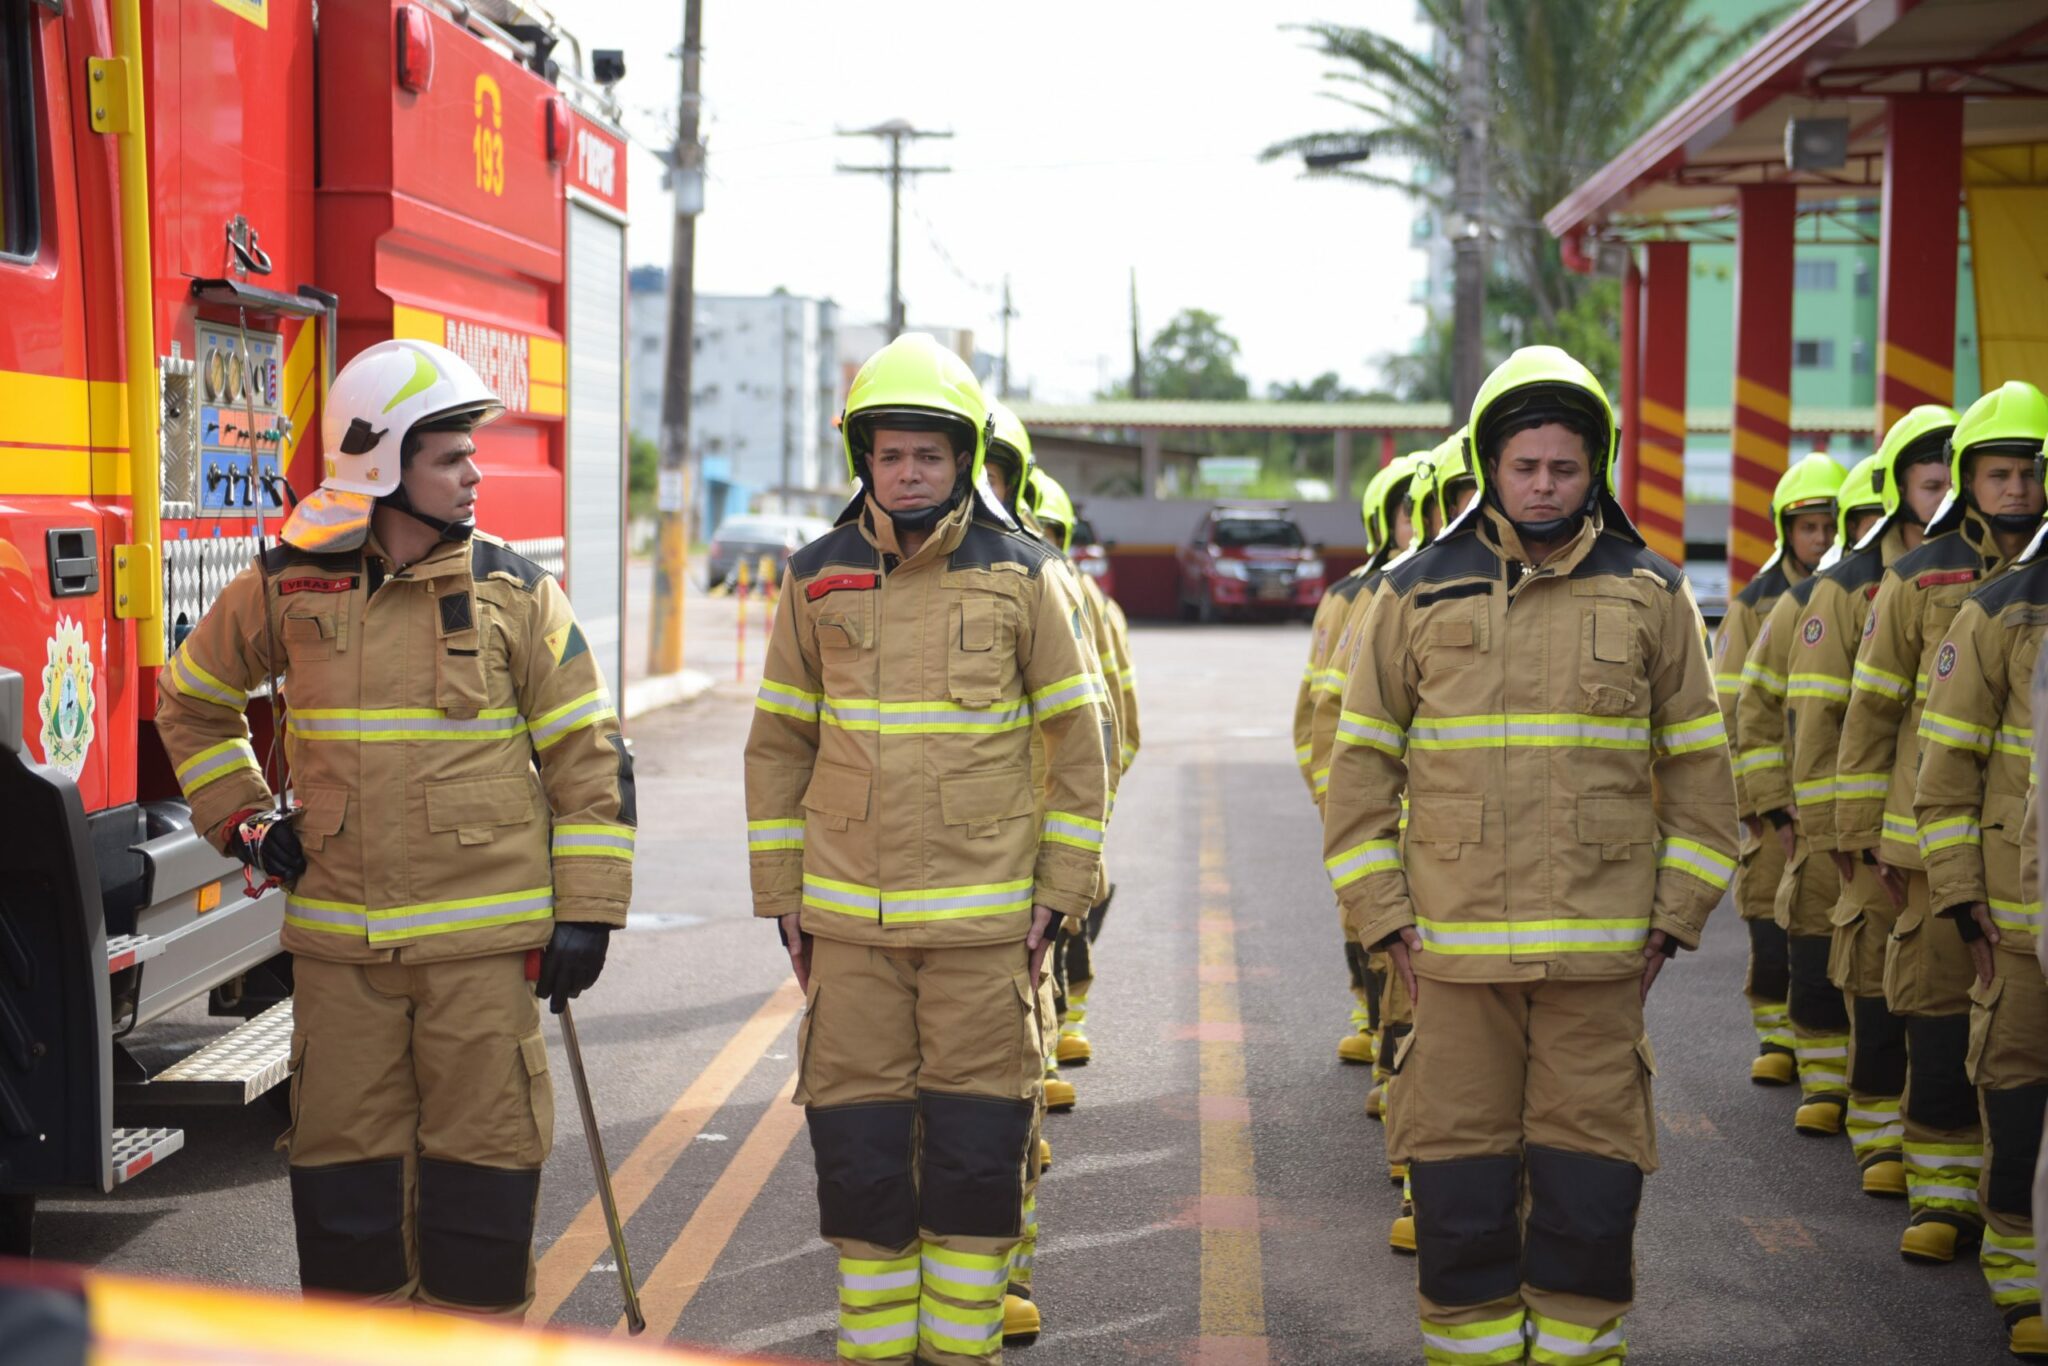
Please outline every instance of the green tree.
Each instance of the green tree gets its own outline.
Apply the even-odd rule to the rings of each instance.
[[[628,445],[628,479],[629,509],[633,515],[645,515],[653,512],[658,478],[659,450],[655,442],[637,434],[631,434]]]
[[[1155,335],[1141,358],[1145,397],[1208,400],[1245,399],[1249,394],[1249,381],[1237,370],[1241,349],[1237,338],[1223,329],[1221,316],[1196,308],[1181,310]],[[1128,382],[1113,386],[1106,396],[1130,398]]]
[[[1691,0],[1489,0],[1492,60],[1488,225],[1498,242],[1498,267],[1526,292],[1527,315],[1517,344],[1555,342],[1583,333],[1591,315],[1578,313],[1581,298],[1592,291],[1596,311],[1603,297],[1590,279],[1566,271],[1542,217],[1584,179],[1655,122],[1675,94],[1695,88],[1757,39],[1791,8],[1786,4],[1724,32]],[[1417,53],[1372,30],[1328,23],[1295,26],[1332,62],[1330,98],[1354,113],[1356,122],[1277,142],[1261,154],[1268,161],[1336,147],[1413,162],[1414,173],[1400,176],[1351,162],[1306,173],[1392,188],[1432,208],[1440,222],[1449,222],[1459,128],[1456,60],[1464,35],[1461,0],[1417,0],[1435,36],[1431,54]],[[1596,319],[1611,332],[1612,311]]]

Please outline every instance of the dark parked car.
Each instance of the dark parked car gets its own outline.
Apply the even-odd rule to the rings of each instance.
[[[1093,527],[1085,517],[1078,517],[1074,527],[1070,556],[1076,568],[1094,578],[1098,587],[1106,597],[1114,597],[1114,576],[1108,553],[1110,547],[1099,539]]]
[[[779,514],[748,514],[727,519],[715,532],[707,556],[706,588],[713,588],[731,578],[742,559],[748,563],[751,576],[757,569],[762,555],[770,558],[778,575],[789,554],[831,529],[831,522],[819,518]]]
[[[1295,615],[1311,618],[1325,588],[1325,568],[1319,547],[1310,544],[1286,507],[1241,507],[1221,505],[1209,511],[1178,555],[1180,575],[1179,599],[1183,619],[1209,622],[1226,615]]]

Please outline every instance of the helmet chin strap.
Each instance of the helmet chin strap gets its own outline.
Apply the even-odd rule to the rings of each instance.
[[[2039,515],[2003,513],[1983,513],[1986,519],[1996,531],[2008,533],[2021,533],[2033,531],[2040,526],[2042,519]]]
[[[906,512],[897,512],[884,508],[898,534],[928,532],[958,507],[965,496],[964,481],[957,481],[944,502]]]
[[[470,539],[476,528],[474,519],[452,522],[430,516],[414,506],[402,482],[391,493],[380,497],[378,503],[404,513],[435,531],[443,541],[459,543]]]
[[[1575,533],[1592,510],[1598,495],[1595,486],[1590,487],[1586,504],[1576,511],[1565,516],[1537,521],[1518,520],[1509,515],[1500,500],[1493,483],[1489,480],[1484,496],[1513,528],[1526,547],[1529,542],[1553,542]]]

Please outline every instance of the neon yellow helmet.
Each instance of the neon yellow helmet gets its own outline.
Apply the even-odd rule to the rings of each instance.
[[[1407,497],[1411,518],[1411,549],[1419,549],[1429,541],[1424,509],[1433,504],[1435,493],[1435,451],[1431,451],[1418,460],[1408,484]]]
[[[1801,513],[1825,510],[1835,512],[1838,495],[1845,478],[1844,468],[1830,456],[1821,452],[1812,452],[1793,464],[1780,478],[1772,494],[1772,519],[1775,541],[1773,552],[1758,573],[1780,563],[1786,556],[1788,519]]]
[[[1063,553],[1070,551],[1076,518],[1076,511],[1069,495],[1062,485],[1041,466],[1033,465],[1028,472],[1024,493],[1025,505],[1050,539],[1054,539]]]
[[[987,443],[987,461],[1001,462],[1006,459],[1015,466],[1015,473],[1010,479],[1012,510],[1021,504],[1023,490],[1028,482],[1035,464],[1028,430],[1008,406],[999,401],[992,401],[989,406],[990,432]]]
[[[2048,398],[2033,384],[2023,381],[2008,381],[1973,401],[1958,421],[1949,441],[1951,485],[1948,497],[1929,522],[1926,533],[1932,537],[1962,524],[1963,509],[1970,505],[1964,476],[1966,460],[1976,454],[2015,456],[2039,459],[2048,436]],[[2019,530],[2039,519],[2019,517],[2004,519],[1981,512],[2005,529]],[[2005,527],[2006,519],[2019,524]]]
[[[1916,463],[1933,448],[1944,452],[1960,415],[1947,405],[1917,405],[1905,413],[1887,432],[1877,453],[1880,463],[1880,495],[1888,522],[1897,514],[1903,504],[1900,477],[1902,470]]]
[[[1432,456],[1433,469],[1432,494],[1440,527],[1448,526],[1452,520],[1448,499],[1452,486],[1458,482],[1477,481],[1462,434],[1454,434],[1438,445]]]
[[[1423,450],[1398,456],[1373,474],[1366,486],[1360,509],[1365,529],[1368,557],[1377,554],[1391,542],[1396,496],[1405,498],[1409,482],[1419,464],[1428,460],[1430,453]]]
[[[984,490],[983,475],[989,429],[989,408],[979,384],[966,362],[925,333],[905,333],[881,348],[865,362],[852,380],[840,426],[849,480],[867,484],[863,473],[871,451],[871,432],[878,427],[894,426],[910,430],[939,430],[951,433],[958,449],[972,449],[969,486]]]
[[[1881,520],[1892,510],[1886,505],[1883,476],[1887,459],[1881,450],[1866,457],[1850,469],[1839,489],[1836,546],[1846,548],[1849,522],[1855,514],[1877,512]]]
[[[1560,348],[1547,345],[1519,348],[1487,376],[1474,400],[1463,441],[1469,470],[1483,496],[1487,490],[1487,466],[1510,435],[1534,426],[1557,422],[1578,432],[1585,442],[1593,464],[1590,498],[1606,500],[1608,517],[1635,533],[1613,496],[1619,431],[1611,404],[1597,378],[1585,365]]]

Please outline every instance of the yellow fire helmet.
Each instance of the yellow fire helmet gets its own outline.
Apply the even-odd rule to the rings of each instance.
[[[1007,509],[1014,514],[1024,503],[1023,495],[1035,465],[1028,430],[1007,405],[998,400],[989,404],[990,428],[985,462],[1005,466],[1011,492]]]
[[[984,468],[991,423],[988,403],[968,363],[927,334],[914,332],[901,335],[870,356],[852,380],[840,426],[849,480],[864,488],[870,485],[867,469],[875,429],[949,432],[958,450],[972,451],[966,481],[958,481],[948,501],[913,515],[894,517],[899,529],[927,528],[947,516],[970,492],[990,518],[1008,527],[1016,523],[985,483]],[[840,520],[856,515],[860,500],[858,495]]]
[[[1026,505],[1049,539],[1064,553],[1070,550],[1076,518],[1075,506],[1065,488],[1041,466],[1034,465],[1030,471],[1025,492]]]
[[[1779,480],[1772,495],[1772,518],[1775,540],[1773,552],[1759,569],[1760,574],[1783,560],[1787,552],[1787,527],[1790,518],[1806,512],[1835,510],[1838,494],[1846,476],[1842,466],[1826,453],[1812,452],[1794,464]]]
[[[1640,544],[1643,540],[1614,494],[1620,432],[1611,405],[1600,382],[1585,365],[1560,348],[1545,345],[1520,348],[1493,370],[1475,396],[1464,439],[1469,467],[1483,499],[1499,500],[1487,477],[1487,467],[1507,440],[1524,429],[1556,422],[1580,434],[1593,465],[1586,506],[1565,518],[1555,519],[1556,526],[1528,527],[1524,534],[1555,535],[1597,507],[1604,527]]]
[[[1890,509],[1886,505],[1883,476],[1887,461],[1882,450],[1864,458],[1850,469],[1839,490],[1837,547],[1847,547],[1847,529],[1852,518],[1859,513],[1879,512],[1879,523]]]
[[[1430,451],[1419,451],[1398,456],[1374,473],[1367,482],[1361,505],[1361,513],[1366,535],[1368,560],[1390,547],[1396,506],[1408,495],[1409,482],[1417,468],[1428,460]]]
[[[1969,498],[1965,478],[1969,458],[1978,454],[2039,458],[2048,434],[2048,398],[2035,385],[2022,381],[2008,381],[1978,398],[1963,414],[1950,437],[1951,488],[1948,497],[1929,522],[1926,533],[1931,536],[1960,527]],[[2026,530],[2037,519],[1983,514],[2002,530]]]
[[[1450,513],[1450,498],[1455,488],[1461,484],[1476,484],[1476,476],[1472,467],[1470,454],[1460,432],[1446,438],[1433,453],[1434,472],[1432,493],[1440,526],[1448,528],[1454,520]]]

